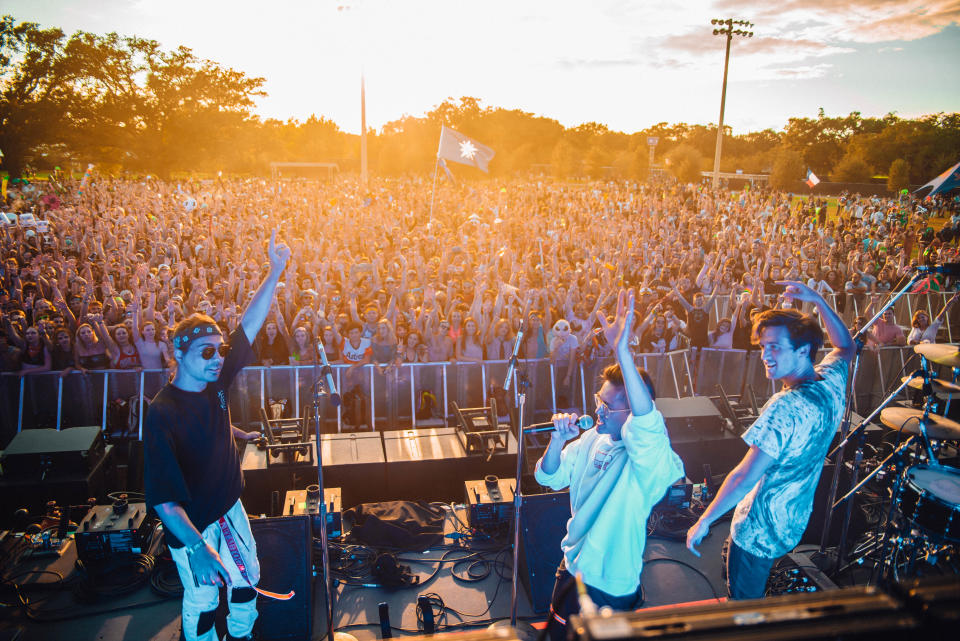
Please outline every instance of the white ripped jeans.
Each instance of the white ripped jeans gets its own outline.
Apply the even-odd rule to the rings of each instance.
[[[219,555],[231,578],[232,586],[229,590],[229,613],[227,619],[227,627],[230,637],[243,638],[251,633],[257,616],[255,593],[250,586],[256,586],[261,575],[256,546],[245,511],[239,499],[224,516],[245,567],[250,584],[244,579],[234,560],[218,522],[208,525],[201,534],[203,538]],[[177,566],[184,589],[182,608],[182,628],[186,641],[217,641],[214,623],[214,614],[219,602],[219,586],[201,585],[195,579],[185,548],[170,549],[171,555]]]

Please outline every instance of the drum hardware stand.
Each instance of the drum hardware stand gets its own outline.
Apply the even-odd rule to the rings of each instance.
[[[867,482],[883,465],[885,461],[861,482],[859,482],[859,467],[862,461],[866,438],[866,426],[908,385],[910,381],[919,376],[926,376],[925,372],[918,370],[898,387],[867,417],[838,444],[827,456],[828,458],[835,453],[842,450],[854,434],[858,434],[857,447],[851,472],[851,485],[856,486],[848,494],[833,504],[827,512],[827,519],[821,545],[821,551],[827,538],[827,529],[829,525],[829,517],[833,510]],[[852,515],[853,502],[851,500],[846,506],[837,551],[835,569],[839,570],[846,560],[847,544],[847,538],[849,531],[849,526]],[[839,470],[842,458],[838,457],[836,466]]]
[[[327,359],[322,339],[319,335],[316,340],[318,357],[314,359],[314,394],[313,409],[315,428],[315,437],[317,473],[320,500],[319,513],[322,565],[325,588],[327,628],[326,640],[334,641],[333,618],[333,599],[332,578],[330,573],[329,548],[327,533],[327,505],[323,477],[323,462],[321,438],[321,406],[324,398],[336,407],[342,402],[334,386],[331,367]]]
[[[939,462],[933,450],[930,439],[927,433],[927,425],[929,416],[933,407],[935,396],[933,392],[931,380],[931,374],[927,367],[926,357],[921,356],[921,361],[924,371],[924,378],[923,393],[928,396],[925,404],[924,413],[920,420],[918,425],[921,433],[921,441],[928,458],[928,465],[932,467],[940,467]]]
[[[852,372],[847,382],[844,416],[840,428],[841,442],[835,450],[836,454],[833,476],[826,504],[832,505],[837,495],[840,473],[844,457],[845,446],[849,436],[855,389],[854,384],[859,371],[860,360],[865,343],[866,333],[882,316],[891,307],[921,279],[921,270],[917,269],[906,285],[886,302],[882,307],[853,337],[856,348]],[[820,553],[826,554],[834,507],[826,511],[820,545]],[[840,538],[840,546],[833,569],[839,568],[842,563],[841,559],[845,552],[845,538]],[[856,458],[862,461],[863,453],[864,435],[860,436]],[[844,530],[848,528],[850,511],[848,507]]]

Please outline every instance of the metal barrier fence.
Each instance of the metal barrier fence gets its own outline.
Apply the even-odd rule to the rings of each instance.
[[[341,431],[347,426],[370,429],[396,429],[443,424],[454,417],[452,402],[461,407],[487,407],[491,394],[500,395],[507,369],[508,361],[488,361],[477,363],[406,363],[384,372],[372,364],[353,369],[345,365],[333,365],[334,378],[344,400],[340,407],[324,406],[322,418],[325,431]],[[4,446],[19,430],[43,427],[61,429],[82,425],[98,425],[114,434],[142,437],[144,413],[151,397],[161,388],[167,374],[160,370],[104,370],[60,375],[59,371],[21,376],[7,374],[0,376],[0,435]],[[231,415],[235,425],[252,426],[260,420],[260,410],[277,401],[287,405],[285,414],[294,417],[311,416],[315,370],[310,366],[250,366],[241,371],[231,389]],[[516,405],[519,379],[527,379],[526,415],[532,420],[547,420],[551,414],[561,410],[591,411],[599,374],[613,359],[578,365],[567,380],[565,366],[553,366],[548,359],[520,361],[511,384],[510,397]],[[678,397],[692,393],[693,383],[687,349],[670,353],[637,355],[637,363],[649,371],[661,395]]]
[[[444,424],[453,417],[452,401],[461,407],[487,406],[492,387],[501,386],[507,369],[507,361],[487,361],[479,363],[407,363],[385,372],[372,365],[350,370],[346,365],[333,366],[336,382],[346,401],[342,407],[324,409],[324,430],[341,431],[347,425],[369,429],[394,429]],[[64,428],[81,425],[99,425],[106,431],[142,437],[144,405],[163,385],[167,373],[159,370],[104,370],[82,374],[75,371],[64,377],[58,372],[22,375],[0,374],[0,446],[5,446],[16,432],[37,427]],[[773,394],[776,386],[765,377],[757,350],[702,349],[636,355],[636,362],[650,373],[659,396],[715,395],[717,383],[730,395],[742,395],[749,387],[759,402]],[[250,427],[259,421],[260,408],[268,405],[270,399],[287,399],[287,415],[301,417],[312,400],[314,369],[309,366],[245,367],[233,385],[231,408],[234,423]],[[552,366],[548,360],[523,360],[519,369],[529,380],[526,411],[527,421],[544,421],[556,410],[591,411],[600,373],[613,359],[580,364],[566,380],[566,366]],[[919,363],[910,347],[864,349],[854,395],[855,411],[874,407],[908,370],[913,371]],[[898,319],[909,319],[915,309],[926,309],[933,318],[946,300],[945,294],[904,295],[894,308]],[[723,314],[730,299],[715,300],[713,314]],[[952,340],[951,321],[941,328],[941,339]],[[844,308],[843,314],[859,314],[857,302],[851,297],[852,308]],[[517,388],[514,380],[510,393],[515,404]]]

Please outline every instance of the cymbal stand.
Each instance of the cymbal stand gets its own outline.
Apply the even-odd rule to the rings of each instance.
[[[844,417],[839,431],[842,437],[841,445],[837,448],[833,476],[827,500],[827,505],[832,504],[837,494],[845,447],[851,422],[855,381],[859,371],[860,360],[865,341],[866,332],[880,319],[887,309],[891,307],[921,279],[921,274],[918,269],[912,276],[909,282],[885,303],[882,307],[854,336],[856,351],[852,372],[847,382]],[[828,546],[830,528],[833,515],[833,509],[826,511],[820,545],[820,552],[825,554]],[[861,437],[857,455],[862,461],[862,448],[863,438]],[[839,554],[834,570],[839,567]]]

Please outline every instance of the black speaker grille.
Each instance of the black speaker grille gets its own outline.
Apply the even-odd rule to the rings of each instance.
[[[290,601],[280,601],[259,597],[257,601],[258,617],[255,629],[255,637],[264,641],[283,641],[295,639],[308,639],[312,637],[313,614],[312,598],[313,594],[312,539],[309,516],[289,516],[273,518],[251,519],[251,528],[256,542],[261,571],[260,588],[278,592],[296,591],[296,595]]]

